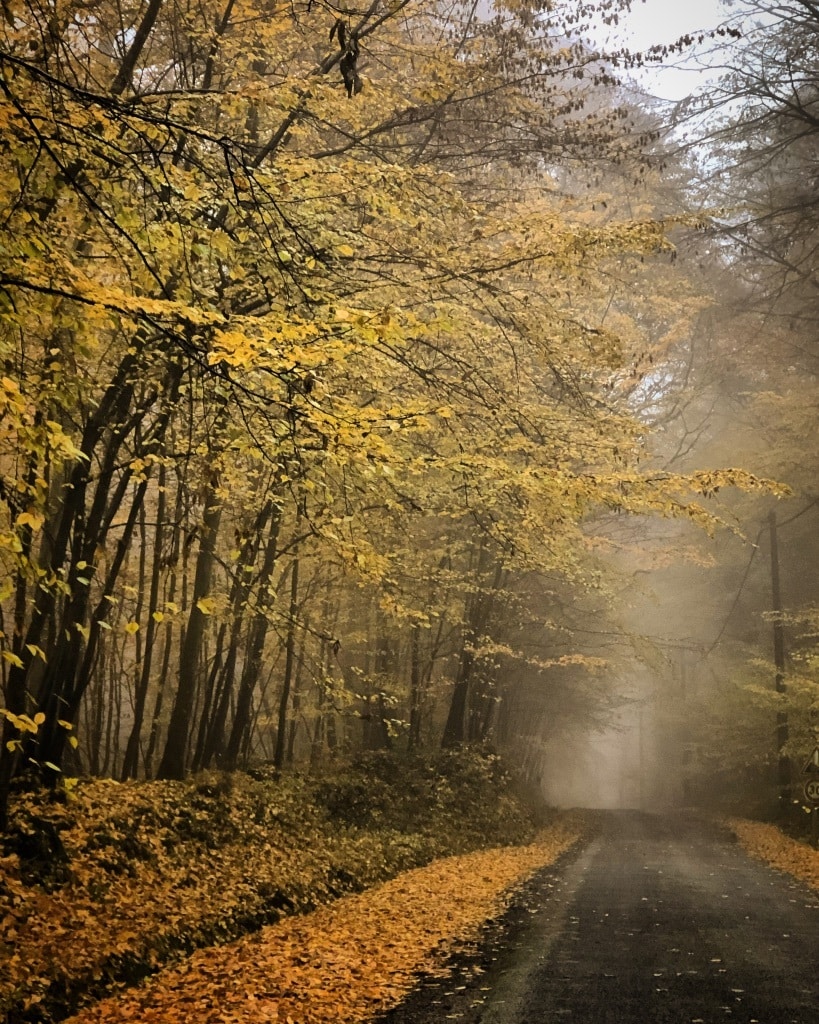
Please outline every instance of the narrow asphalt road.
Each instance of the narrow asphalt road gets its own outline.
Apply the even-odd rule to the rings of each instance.
[[[613,812],[603,815],[599,835],[578,854],[532,881],[523,902],[487,931],[485,942],[473,955],[460,957],[449,980],[427,979],[403,1005],[385,1016],[384,1024],[440,1024],[451,1019],[467,1024],[716,1024],[724,1021],[765,1024],[819,1024],[819,897],[805,887],[749,858],[727,832],[693,817],[648,815],[636,812]]]

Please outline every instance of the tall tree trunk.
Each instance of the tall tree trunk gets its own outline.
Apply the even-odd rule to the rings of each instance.
[[[299,572],[299,558],[297,554],[293,559],[291,570],[291,580],[288,623],[285,650],[285,665],[282,689],[279,703],[277,737],[274,759],[274,767],[279,771],[284,765],[286,746],[287,714],[292,686],[295,662],[296,626],[298,606]]]
[[[502,584],[505,573],[501,563],[496,561],[491,583],[487,579],[491,566],[491,555],[485,543],[481,541],[477,557],[476,582],[481,589],[473,594],[467,605],[466,624],[462,641],[458,670],[442,739],[443,748],[455,746],[467,740],[469,727],[467,716],[470,700],[470,689],[473,679],[475,666],[474,647],[481,635],[487,632],[496,596]]]
[[[58,578],[63,570],[72,535],[86,526],[85,508],[86,494],[90,481],[89,466],[109,425],[122,421],[133,391],[132,378],[137,365],[137,354],[130,353],[123,360],[96,408],[85,424],[80,445],[81,456],[73,465],[61,493],[61,501],[50,536],[46,574]],[[33,592],[30,608],[24,581],[19,579],[16,591],[14,632],[12,649],[20,661],[10,667],[4,694],[5,706],[17,715],[26,711],[26,695],[33,687],[35,649],[44,647],[46,633],[55,633],[59,637],[56,652],[51,651],[45,677],[36,688],[38,695],[43,685],[48,687],[48,677],[59,682],[62,672],[55,665],[66,644],[64,632],[53,630],[53,619],[57,606],[57,591],[51,587],[37,587]],[[5,823],[9,787],[19,761],[18,752],[7,745],[9,740],[17,738],[6,721],[0,751],[0,826]],[[73,567],[68,580],[73,583],[78,571]],[[78,635],[72,625],[69,634],[75,643]],[[80,559],[75,553],[74,564]],[[94,562],[92,551],[89,563]]]
[[[408,739],[408,751],[412,752],[420,747],[421,735],[421,715],[422,703],[420,649],[420,627],[418,622],[413,622],[411,627],[410,648],[410,709]]]
[[[133,73],[137,62],[144,48],[162,6],[163,0],[150,0],[143,16],[133,35],[131,42],[110,88],[112,95],[117,96],[126,90],[131,84]]]
[[[322,633],[320,663],[320,677],[317,681],[317,709],[315,721],[311,736],[310,763],[311,768],[318,767],[323,759],[325,741],[329,749],[331,733],[335,740],[334,722],[331,730],[332,710],[327,711],[327,681],[333,676],[332,663],[338,654],[338,641],[335,637],[339,612],[339,600],[327,585],[322,602]]]
[[[296,664],[295,679],[292,696],[292,705],[293,715],[289,724],[286,757],[287,765],[293,765],[295,755],[295,742],[298,729],[298,717],[301,711],[301,703],[306,641],[309,625],[306,619],[301,635],[301,639]]]
[[[362,745],[365,750],[384,750],[392,746],[385,718],[384,690],[390,671],[394,669],[395,660],[382,613],[376,608],[374,619],[374,627],[370,628],[375,634],[371,690],[366,697],[366,706],[363,718]],[[370,675],[369,656],[365,662],[365,675]]]
[[[20,757],[16,744],[19,737],[10,720],[4,718],[0,738],[0,835],[6,830],[10,787]],[[13,615],[13,634],[11,640],[11,652],[22,662],[27,652],[24,645],[25,620],[28,603],[28,580],[21,570],[15,580]],[[26,712],[26,674],[20,671],[12,671],[3,690],[4,707],[17,716]],[[20,530],[21,558],[30,559],[33,542],[33,531],[29,525]],[[32,486],[38,473],[32,459],[27,470],[27,485]]]
[[[230,644],[226,656],[224,654],[224,647],[227,630],[226,623],[220,626],[216,642],[216,646],[212,663],[205,685],[197,735],[191,766],[194,772],[206,767],[205,756],[208,734],[213,720],[213,709],[218,706],[219,698],[225,687],[231,685],[235,669],[238,641],[234,622]]]
[[[102,597],[91,614],[87,640],[80,664],[61,683],[52,675],[49,680],[50,686],[44,686],[40,704],[47,717],[37,741],[38,760],[60,766],[68,734],[65,729],[59,726],[59,719],[64,718],[71,722],[75,721],[81,700],[91,680],[94,667],[97,659],[101,628],[100,624],[108,613],[116,582],[128,551],[145,495],[148,481],[145,477],[137,488],[128,517],[118,540],[104,583]]]
[[[469,690],[474,662],[471,646],[474,634],[468,633],[463,637],[458,669],[442,738],[442,744],[444,748],[452,747],[464,742],[466,737],[466,713]]]
[[[217,481],[214,473],[209,483],[203,515],[202,530],[186,629],[180,655],[179,682],[171,715],[163,754],[157,773],[159,779],[182,779],[185,774],[190,722],[199,674],[202,643],[208,616],[199,605],[210,592],[217,540],[224,503],[217,493]]]
[[[132,728],[127,742],[123,763],[122,780],[136,777],[139,766],[139,745],[151,675],[153,654],[157,625],[154,614],[158,612],[166,516],[166,493],[167,473],[164,463],[160,463],[158,477],[157,515],[155,528],[147,622],[143,657],[135,692],[134,717]]]
[[[234,682],[242,631],[245,623],[248,600],[251,592],[253,579],[251,570],[257,558],[262,541],[262,534],[275,508],[273,499],[269,498],[257,515],[248,536],[244,541],[234,569],[234,576],[231,588],[230,603],[232,612],[227,652],[220,672],[215,672],[219,666],[215,665],[208,684],[200,722],[193,768],[207,767],[223,746],[225,722]],[[226,630],[224,626],[220,631],[217,649],[218,657],[222,655]]]
[[[473,682],[469,697],[468,718],[468,741],[472,743],[484,743],[488,739],[494,717],[494,712],[497,701],[495,681],[488,666],[485,666],[479,674],[479,678]]]
[[[78,459],[69,476],[50,549],[54,574],[64,574],[71,589],[59,616],[58,640],[49,653],[49,659],[36,695],[37,704],[47,719],[30,744],[49,781],[55,781],[68,735],[59,720],[74,722],[96,661],[100,629],[110,610],[110,601],[130,544],[147,489],[147,474],[141,477],[103,583],[101,600],[91,609],[92,587],[84,580],[99,560],[98,552],[134,480],[130,466],[120,470],[119,461],[126,437],[138,437],[147,410],[155,405],[157,394],[152,391],[133,404],[137,364],[128,357],[119,365],[117,385],[111,384],[84,430],[81,451],[88,453],[87,460]],[[141,453],[155,453],[168,426],[181,371],[173,368],[164,405],[144,440]],[[27,634],[27,651],[31,651],[58,608],[54,594],[38,593]],[[89,509],[85,507],[92,475],[88,467],[98,445],[103,447]],[[131,367],[132,379],[118,380],[127,367]],[[108,421],[100,421],[102,409],[108,414]],[[67,574],[63,564],[69,559]]]
[[[169,678],[169,671],[174,642],[175,625],[172,619],[164,633],[164,642],[161,662],[157,677],[157,689],[143,764],[145,777],[150,778],[153,773],[154,757],[159,739],[160,725]],[[177,524],[171,535],[171,549],[168,559],[170,567],[166,596],[167,602],[175,602],[179,577],[178,566],[181,555],[182,561],[182,588],[184,597],[187,587],[187,554],[181,542],[181,532],[178,525],[183,520],[184,492],[183,480],[178,477],[175,503],[172,523]]]
[[[281,521],[281,508],[274,506],[263,563],[257,583],[257,608],[249,627],[246,653],[239,685],[234,717],[224,756],[225,766],[231,768],[236,766],[244,734],[249,727],[253,691],[258,678],[269,624],[266,605],[266,594],[278,559],[278,540]],[[217,723],[220,730],[219,735],[214,734],[213,749],[216,753],[216,741],[223,734],[231,693],[226,687]]]

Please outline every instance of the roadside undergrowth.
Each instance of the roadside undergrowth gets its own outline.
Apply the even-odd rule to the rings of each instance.
[[[745,819],[730,818],[726,823],[736,836],[741,844],[751,855],[777,869],[787,873],[804,882],[814,889],[819,890],[819,852],[806,844],[792,839],[775,826]]]
[[[578,841],[584,833],[583,817],[571,813],[560,816],[526,846],[497,848],[443,859],[404,873],[363,893],[347,896],[308,915],[284,920],[222,947],[200,950],[178,967],[165,970],[139,988],[105,1000],[71,1018],[70,1024],[114,1024],[137,1021],[151,1024],[359,1024],[394,1006],[410,991],[421,975],[444,970],[446,955],[476,940],[485,922],[501,913],[519,886],[538,869],[552,863]]]
[[[319,778],[260,773],[205,774],[183,782],[118,783],[99,779],[79,783],[68,796],[56,801],[45,794],[21,794],[13,805],[9,832],[0,839],[0,1020],[10,1024],[55,1024],[94,1000],[139,981],[201,948],[226,942],[292,915],[298,915],[438,858],[499,845],[528,843],[535,834],[530,812],[515,797],[499,759],[467,750],[421,758],[374,753]]]

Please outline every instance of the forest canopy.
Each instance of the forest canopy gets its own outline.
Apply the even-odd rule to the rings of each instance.
[[[4,743],[0,761],[0,803],[23,770],[180,778],[191,769],[245,765],[254,760],[311,764],[359,748],[515,741],[536,757],[544,730],[577,713],[597,714],[610,704],[603,665],[572,633],[573,616],[595,613],[605,591],[593,525],[613,513],[683,517],[711,529],[718,521],[709,499],[724,486],[777,490],[752,472],[712,467],[677,472],[654,459],[644,409],[652,392],[673,390],[663,367],[707,301],[690,280],[667,288],[677,233],[702,227],[708,219],[663,207],[657,122],[618,86],[611,62],[581,40],[589,17],[617,17],[617,4],[500,5],[482,14],[470,4],[399,0],[355,8],[314,2],[152,0],[117,4],[4,0],[0,47],[0,534]]]

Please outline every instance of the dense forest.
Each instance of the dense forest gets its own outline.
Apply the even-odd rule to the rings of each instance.
[[[78,776],[178,780],[205,769],[325,770],[367,750],[417,753],[466,745],[503,752],[532,785],[549,787],[567,766],[558,744],[639,714],[644,743],[674,766],[678,796],[707,795],[717,774],[764,801],[801,799],[789,766],[811,749],[816,710],[815,373],[819,9],[808,0],[730,4],[722,23],[641,53],[594,44],[627,3],[374,1],[366,5],[258,0],[4,0],[0,42],[0,564],[0,630],[4,727],[0,766],[0,823],[13,790],[36,777],[58,788]],[[640,69],[695,57],[724,69],[701,94],[667,104],[649,97],[632,78]]]

